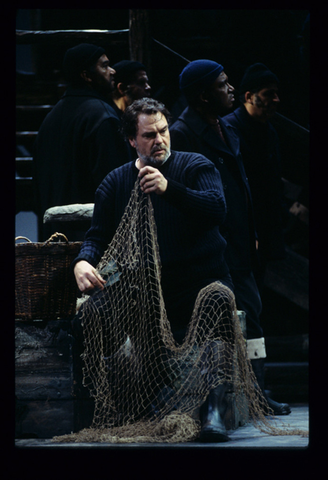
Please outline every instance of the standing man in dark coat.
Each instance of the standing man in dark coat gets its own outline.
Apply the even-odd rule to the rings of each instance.
[[[36,191],[36,204],[39,208],[38,215],[41,222],[45,210],[50,207],[78,203],[93,203],[95,190],[109,171],[131,160],[131,152],[120,133],[120,117],[110,104],[115,70],[110,67],[109,60],[103,48],[89,44],[81,44],[68,50],[64,56],[63,71],[69,83],[67,90],[53,109],[47,116],[41,126],[37,137],[34,158],[34,176]],[[47,239],[54,231],[60,231],[68,236],[69,240],[83,240],[85,231],[89,228],[90,222],[81,222],[68,226],[67,221],[60,224],[45,224],[43,231],[43,240]]]
[[[258,63],[249,67],[244,74],[239,90],[242,105],[233,112],[223,117],[229,124],[236,128],[240,141],[240,146],[244,165],[251,189],[259,244],[260,269],[259,282],[260,290],[263,284],[263,279],[267,262],[284,258],[285,250],[283,237],[282,202],[282,196],[283,188],[281,176],[281,162],[278,135],[269,120],[275,113],[280,101],[278,95],[278,78],[265,65]]]
[[[264,367],[263,360],[266,356],[265,341],[259,319],[262,308],[261,299],[253,271],[257,264],[257,241],[251,194],[240,150],[240,142],[233,127],[220,117],[232,108],[234,100],[234,88],[230,85],[222,65],[210,60],[196,60],[188,64],[180,75],[180,88],[186,98],[189,105],[170,129],[172,146],[175,150],[196,152],[202,154],[213,162],[220,173],[227,203],[227,217],[221,231],[227,242],[226,259],[234,286],[237,308],[246,312],[247,338],[247,350],[260,386],[264,394]],[[278,403],[267,397],[269,405],[276,415],[290,414],[290,405]]]

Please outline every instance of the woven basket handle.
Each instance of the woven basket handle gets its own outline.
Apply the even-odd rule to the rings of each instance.
[[[54,233],[46,242],[45,240],[45,245],[57,238],[58,240],[58,237],[63,237],[66,243],[68,243],[68,239],[67,238],[64,234],[56,232],[57,233]]]
[[[31,240],[30,241],[27,237],[21,236],[19,236],[15,238],[15,242],[18,240],[22,239],[26,240],[30,243],[32,243]]]

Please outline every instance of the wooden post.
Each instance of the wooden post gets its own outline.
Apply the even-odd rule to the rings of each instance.
[[[150,40],[149,27],[149,23],[148,16],[149,18],[148,10],[130,10],[129,15],[129,40],[130,58],[131,60],[140,62],[144,64],[147,70],[148,75],[150,75],[151,63]]]

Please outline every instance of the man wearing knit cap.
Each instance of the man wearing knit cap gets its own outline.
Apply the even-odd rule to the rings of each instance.
[[[149,84],[149,80],[146,72],[146,68],[141,62],[127,60],[123,60],[113,65],[115,71],[114,80],[114,90],[112,94],[114,105],[122,112],[135,100],[146,97],[150,97],[151,88]]]
[[[172,149],[177,150],[201,153],[214,163],[221,176],[227,205],[227,216],[222,232],[227,242],[227,246],[225,258],[229,267],[234,286],[237,308],[246,312],[248,358],[266,358],[265,343],[259,317],[262,309],[261,299],[254,275],[253,270],[258,267],[257,242],[251,192],[246,174],[240,149],[240,141],[235,129],[226,122],[222,117],[232,109],[234,101],[234,88],[229,84],[227,76],[222,65],[210,60],[200,59],[189,63],[180,74],[180,88],[186,98],[188,105],[170,129]],[[270,406],[276,414],[286,414],[290,413],[289,405],[277,403],[267,399]],[[254,373],[263,373],[263,369]],[[258,383],[263,386],[258,377]]]
[[[278,95],[278,78],[263,63],[257,63],[247,68],[240,84],[239,91],[241,105],[232,113],[225,116],[225,120],[236,129],[241,142],[241,151],[244,165],[251,187],[259,244],[259,253],[261,264],[259,279],[260,285],[262,285],[266,265],[268,261],[282,259],[285,252],[283,237],[282,218],[282,195],[283,187],[281,177],[281,162],[278,136],[269,119],[275,114],[280,101]]]
[[[257,275],[257,281],[261,292],[263,286],[265,270],[268,262],[284,258],[285,250],[283,235],[282,216],[283,209],[282,204],[282,196],[283,188],[281,176],[281,164],[278,135],[269,120],[275,113],[279,104],[278,89],[278,77],[262,63],[257,63],[247,68],[241,82],[239,90],[241,106],[223,118],[235,128],[240,140],[241,149],[244,165],[252,192],[253,202],[259,245],[258,251],[260,263]],[[260,385],[264,388],[264,358],[258,358],[250,357]]]
[[[275,113],[280,102],[278,95],[278,78],[263,63],[257,63],[247,68],[241,82],[239,90],[241,106],[225,117],[226,121],[235,128],[241,141],[241,150],[244,164],[251,188],[257,228],[259,239],[259,252],[261,263],[261,272],[258,281],[262,284],[266,263],[271,260],[283,259],[285,251],[283,238],[282,217],[282,193],[283,189],[281,177],[281,162],[278,136],[270,120]]]
[[[83,43],[69,49],[64,56],[63,73],[69,85],[63,96],[47,116],[41,126],[36,141],[34,159],[34,176],[36,203],[39,207],[38,217],[41,225],[44,211],[51,207],[79,203],[93,203],[95,190],[109,171],[131,160],[131,151],[120,133],[120,119],[110,102],[114,84],[113,76],[115,71],[110,65],[109,60],[103,48],[92,44]],[[82,221],[74,223],[60,222],[43,224],[42,239],[46,240],[55,230],[66,234],[70,241],[83,240],[86,231],[90,225],[90,221]]]

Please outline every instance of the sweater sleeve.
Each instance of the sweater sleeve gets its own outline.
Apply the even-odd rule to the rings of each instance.
[[[168,182],[168,186],[163,198],[181,211],[189,217],[206,222],[211,225],[219,225],[224,222],[226,215],[226,203],[220,175],[214,164],[201,155],[192,154],[188,156],[189,160],[185,173],[185,184],[177,180],[167,177]],[[179,152],[175,152],[178,156],[174,164],[179,165]]]
[[[86,233],[85,238],[78,256],[71,265],[73,269],[76,263],[81,260],[85,260],[95,267],[101,259],[111,240],[115,233],[116,226],[115,221],[115,203],[114,199],[115,195],[115,189],[112,182],[112,176],[108,174],[97,190],[95,196],[95,202],[93,215],[90,229]]]

